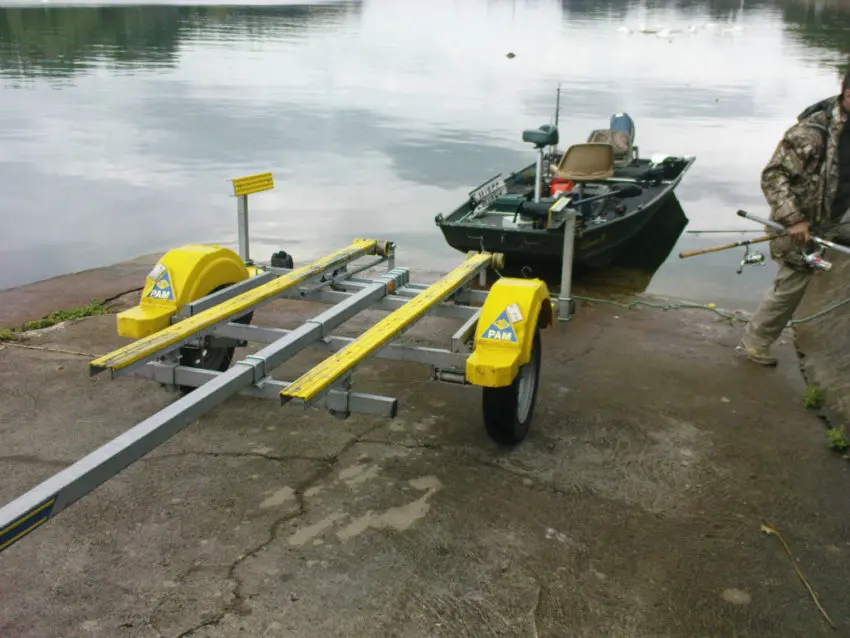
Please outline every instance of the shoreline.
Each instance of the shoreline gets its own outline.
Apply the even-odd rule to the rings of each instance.
[[[94,268],[52,277],[16,287],[0,290],[0,330],[7,329],[40,319],[57,310],[67,310],[91,304],[93,300],[107,302],[133,291],[142,289],[145,278],[162,253],[157,253],[140,256],[108,266]]]
[[[0,290],[0,331],[45,318],[52,312],[75,309],[97,302],[105,304],[133,292],[142,290],[146,276],[166,251],[141,255],[130,259],[112,264],[59,275],[9,288]],[[695,309],[702,308],[720,314],[745,318],[751,315],[750,311],[740,308],[727,308],[711,303],[703,304],[687,298],[664,294],[642,291],[631,291],[627,288],[603,282],[598,284],[574,281],[573,286],[574,297],[579,301],[622,304],[629,300],[638,305],[658,305],[679,306]],[[424,274],[438,277],[441,273],[436,270],[424,270]],[[424,278],[423,283],[431,280]]]
[[[794,320],[800,323],[788,328],[781,338],[793,344],[801,378],[807,385],[816,386],[823,395],[823,401],[816,408],[821,418],[831,427],[850,426],[850,382],[843,379],[850,352],[850,338],[837,347],[829,345],[834,334],[850,334],[850,322],[838,309],[816,318],[838,298],[850,299],[850,261],[837,256],[830,276],[816,278],[810,286]],[[0,291],[0,334],[17,329],[28,323],[37,324],[52,313],[82,310],[96,302],[104,306],[105,314],[115,314],[107,307],[117,300],[134,305],[138,301],[122,299],[142,289],[147,274],[163,253],[150,253],[111,265],[57,276]],[[630,313],[635,307],[664,312],[671,310],[702,310],[741,327],[752,313],[744,309],[729,309],[674,296],[631,291],[603,285],[598,289],[579,283],[573,285],[573,294],[581,312],[583,307],[595,304],[612,305]],[[39,333],[37,327],[20,333],[25,340],[30,332]],[[439,272],[427,271],[429,275],[439,276]],[[842,278],[849,282],[842,286]]]

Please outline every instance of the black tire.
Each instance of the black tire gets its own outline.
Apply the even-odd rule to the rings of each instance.
[[[293,257],[285,251],[281,250],[272,254],[270,262],[271,267],[282,268],[293,269],[294,267]]]
[[[520,367],[516,378],[510,386],[489,388],[484,386],[482,394],[483,417],[486,431],[495,442],[501,445],[514,446],[525,439],[529,431],[532,420],[539,384],[542,349],[540,329],[536,327],[529,362]]]
[[[224,372],[230,367],[235,353],[235,347],[210,347],[211,340],[209,336],[203,338],[203,346],[199,347],[194,345],[181,347],[179,351],[179,365],[189,367]],[[233,323],[250,324],[253,317],[253,310],[238,319]],[[183,395],[187,394],[196,388],[192,386],[181,386],[177,386]],[[212,294],[233,284],[224,284],[206,294]]]

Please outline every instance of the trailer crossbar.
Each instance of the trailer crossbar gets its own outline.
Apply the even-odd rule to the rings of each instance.
[[[408,361],[426,364],[439,368],[452,368],[463,369],[466,359],[460,347],[456,350],[447,350],[443,348],[390,343],[374,354],[378,358],[400,361]],[[216,329],[216,335],[241,341],[265,343],[272,343],[294,331],[285,329],[260,327],[235,323],[228,323]],[[356,338],[328,335],[312,343],[311,347],[331,353],[337,352],[350,344]],[[147,366],[157,367],[158,363],[152,363]],[[142,373],[134,373],[138,376]],[[182,381],[176,384],[182,385]]]
[[[176,346],[192,337],[197,333],[229,318],[244,313],[327,270],[341,265],[362,256],[375,253],[378,249],[378,240],[358,239],[349,246],[319,259],[248,291],[143,338],[137,340],[89,363],[89,369],[92,376],[108,369],[112,375],[131,365],[160,357],[168,346]]]
[[[332,414],[349,413],[365,414],[387,418],[394,418],[397,412],[398,402],[397,398],[367,393],[355,392],[335,388],[329,391],[325,399],[325,406]],[[199,387],[222,374],[221,372],[177,365],[173,366],[155,362],[131,373],[133,377],[157,381],[163,384],[174,384],[184,386]],[[244,396],[261,399],[278,399],[280,391],[289,385],[289,382],[266,377],[256,384],[245,386],[237,393]]]
[[[470,280],[483,268],[489,265],[495,256],[490,253],[478,253],[469,256],[466,261],[377,323],[341,350],[335,353],[294,381],[280,393],[282,404],[292,400],[307,404],[322,396],[334,383],[358,364],[381,349],[391,340],[422,317],[426,312]]]

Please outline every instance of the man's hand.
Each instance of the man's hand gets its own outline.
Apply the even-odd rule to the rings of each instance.
[[[811,239],[809,222],[800,222],[787,228],[786,232],[789,236],[798,241],[804,243],[808,243]]]

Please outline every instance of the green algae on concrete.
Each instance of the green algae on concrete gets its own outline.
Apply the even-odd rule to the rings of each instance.
[[[106,303],[123,295],[142,288],[147,274],[162,254],[157,253],[139,257],[107,267],[96,268],[60,276],[9,289],[0,290],[0,329],[9,329],[44,317],[59,308],[76,308],[89,304],[93,298],[101,299]]]
[[[37,320],[29,321],[14,327],[0,330],[0,342],[20,339],[26,332],[45,329],[66,321],[77,320],[110,313],[103,301],[93,300],[89,304],[75,308],[56,310]]]
[[[823,406],[834,425],[850,424],[850,333],[850,301],[833,310],[795,326],[796,338],[803,373],[809,384],[819,386],[823,399]],[[798,317],[809,317],[850,298],[850,258],[832,252],[828,258],[833,262],[832,270],[814,278],[809,287],[797,313]]]

